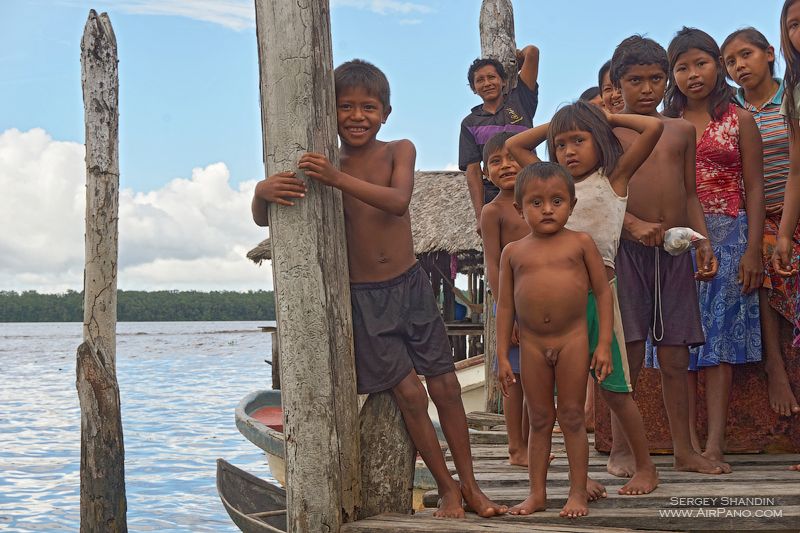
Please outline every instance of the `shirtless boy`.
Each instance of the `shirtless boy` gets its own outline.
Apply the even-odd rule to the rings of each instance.
[[[527,166],[518,174],[515,192],[515,205],[530,229],[529,235],[506,246],[501,255],[497,318],[498,376],[505,395],[507,382],[515,382],[508,355],[514,320],[516,315],[522,357],[521,380],[528,405],[531,429],[529,460],[530,496],[508,511],[514,514],[527,514],[546,509],[546,481],[553,425],[557,417],[564,436],[569,465],[570,489],[567,501],[559,515],[574,518],[588,514],[587,500],[588,444],[584,422],[584,401],[589,368],[593,368],[601,381],[611,372],[611,355],[613,304],[602,258],[590,235],[563,228],[576,202],[572,177],[558,164],[539,162]],[[590,288],[596,300],[599,319],[599,340],[590,365],[586,365],[589,355],[587,316]],[[558,389],[558,407],[554,406],[553,390],[554,382]]]
[[[621,90],[625,106],[623,113],[655,116],[664,122],[663,133],[651,154],[630,179],[627,209],[617,260],[620,306],[632,381],[635,386],[643,362],[648,335],[658,351],[663,393],[674,448],[674,466],[677,470],[716,474],[730,472],[729,465],[705,457],[694,450],[690,441],[687,402],[688,347],[704,344],[695,280],[709,280],[716,274],[717,263],[708,240],[702,240],[696,250],[698,269],[695,274],[690,254],[671,256],[661,248],[665,231],[670,228],[688,226],[704,235],[708,235],[701,205],[696,194],[695,171],[695,129],[688,121],[665,117],[656,111],[664,95],[669,66],[666,51],[653,40],[636,35],[622,41],[612,56],[611,80]],[[615,427],[609,472],[624,477],[634,471],[632,456],[620,428]],[[616,128],[615,133],[626,148],[636,135],[630,129]]]
[[[376,135],[390,113],[388,80],[377,67],[360,59],[341,64],[334,72],[341,162],[341,170],[334,167],[323,154],[307,153],[301,157],[298,166],[307,176],[342,190],[353,310],[353,329],[358,392],[362,394],[391,390],[403,415],[409,434],[437,483],[442,500],[436,516],[457,518],[464,517],[462,498],[470,509],[485,517],[505,513],[505,507],[494,504],[479,489],[474,477],[465,415],[448,339],[428,279],[415,259],[408,208],[413,188],[415,149],[409,140],[385,142],[377,140]],[[281,172],[257,183],[252,204],[253,218],[258,225],[268,225],[267,202],[291,205],[305,194],[305,184],[292,172]],[[429,392],[436,406],[459,475],[460,485],[450,476],[432,423],[427,413],[428,398],[417,373],[426,376]]]

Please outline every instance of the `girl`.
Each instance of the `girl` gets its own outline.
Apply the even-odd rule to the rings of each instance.
[[[594,239],[603,258],[614,298],[615,314],[612,350],[613,373],[601,383],[601,391],[612,412],[612,429],[616,428],[608,470],[616,475],[632,476],[631,480],[619,490],[619,494],[645,494],[654,490],[658,482],[658,475],[649,455],[642,419],[631,393],[625,344],[616,296],[615,260],[626,209],[629,180],[654,149],[663,129],[662,121],[654,117],[630,114],[603,115],[602,110],[580,101],[564,107],[556,113],[548,127],[540,126],[516,135],[506,142],[514,158],[523,166],[539,160],[532,150],[547,138],[549,157],[564,167],[574,177],[577,203],[566,225],[569,229],[586,232]],[[641,133],[625,152],[611,129],[616,126],[632,129]],[[626,439],[633,452],[634,469],[623,471],[621,455]]]
[[[713,280],[699,284],[699,299],[706,344],[691,351],[690,371],[705,368],[708,433],[704,455],[713,461],[722,461],[724,457],[726,423],[733,364],[760,361],[761,353],[758,290],[764,280],[761,253],[765,213],[763,185],[761,137],[752,115],[730,103],[732,94],[720,62],[720,50],[709,35],[697,29],[684,27],[671,42],[667,50],[670,68],[665,99],[664,115],[684,118],[695,126],[697,134],[696,174],[698,196],[702,204],[712,246],[719,261],[718,273]],[[695,446],[699,446],[694,420],[696,397],[696,372],[690,374],[690,426]]]
[[[784,192],[789,171],[789,138],[787,125],[780,111],[784,90],[783,80],[774,77],[774,50],[762,33],[753,28],[744,28],[731,33],[720,46],[728,77],[740,86],[735,98],[740,105],[752,113],[761,134],[763,146],[764,180],[766,215],[763,240],[762,257],[767,274],[759,293],[763,349],[770,405],[776,413],[785,416],[800,412],[800,408],[789,384],[780,343],[780,326],[791,324],[797,327],[800,321],[797,309],[800,288],[794,279],[790,282],[779,275],[770,265],[777,238],[783,204]],[[800,231],[796,231],[792,240],[793,256],[800,255]]]
[[[619,113],[624,109],[624,103],[620,88],[614,86],[611,81],[610,74],[611,62],[610,60],[602,65],[598,73],[598,82],[603,106],[607,112],[614,114]]]

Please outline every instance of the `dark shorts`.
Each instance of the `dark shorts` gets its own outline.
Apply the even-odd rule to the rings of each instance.
[[[678,346],[697,346],[705,343],[701,322],[697,291],[691,254],[685,253],[678,256],[672,256],[661,248],[649,247],[622,238],[616,259],[619,302],[626,342],[642,341],[649,337],[653,345]],[[656,251],[658,249],[659,275],[660,279],[656,280]],[[660,292],[660,306],[658,300],[658,288]]]
[[[428,377],[444,374],[455,370],[450,343],[428,278],[418,262],[406,272],[396,278],[380,282],[351,284],[351,293],[354,345],[358,394],[364,394],[391,389],[399,383],[414,369],[416,373]]]
[[[484,205],[489,203],[499,194],[500,190],[495,184],[488,180],[484,179],[482,181],[483,185],[484,201]]]

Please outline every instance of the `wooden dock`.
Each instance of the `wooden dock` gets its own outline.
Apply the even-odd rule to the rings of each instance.
[[[387,514],[344,525],[341,531],[347,533],[425,531],[450,532],[522,532],[539,531],[558,532],[623,531],[761,530],[800,531],[800,472],[786,470],[789,465],[800,463],[800,454],[752,454],[727,456],[733,468],[732,474],[716,476],[672,471],[672,455],[654,456],[662,483],[652,494],[640,496],[619,496],[617,491],[626,481],[606,473],[607,456],[594,451],[593,437],[590,433],[590,476],[607,486],[608,497],[590,504],[590,515],[573,521],[559,517],[558,512],[566,501],[568,490],[568,467],[562,434],[553,433],[553,452],[556,456],[548,474],[548,511],[524,517],[508,515],[484,520],[469,512],[465,520],[444,520],[434,518],[430,509],[411,515]],[[472,413],[468,416],[471,426],[478,431],[472,435],[474,467],[478,483],[491,499],[509,506],[520,502],[528,495],[528,477],[526,468],[507,465],[507,439],[500,415]],[[425,506],[435,507],[439,495],[432,491],[425,495]],[[447,464],[455,474],[452,462]]]

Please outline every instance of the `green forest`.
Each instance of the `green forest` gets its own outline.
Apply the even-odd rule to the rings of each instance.
[[[275,320],[273,291],[257,291],[243,292],[221,291],[204,292],[194,291],[120,291],[118,292],[117,321],[216,321]],[[62,294],[40,294],[35,291],[0,291],[0,322],[81,322],[83,318],[83,292],[69,291]]]

